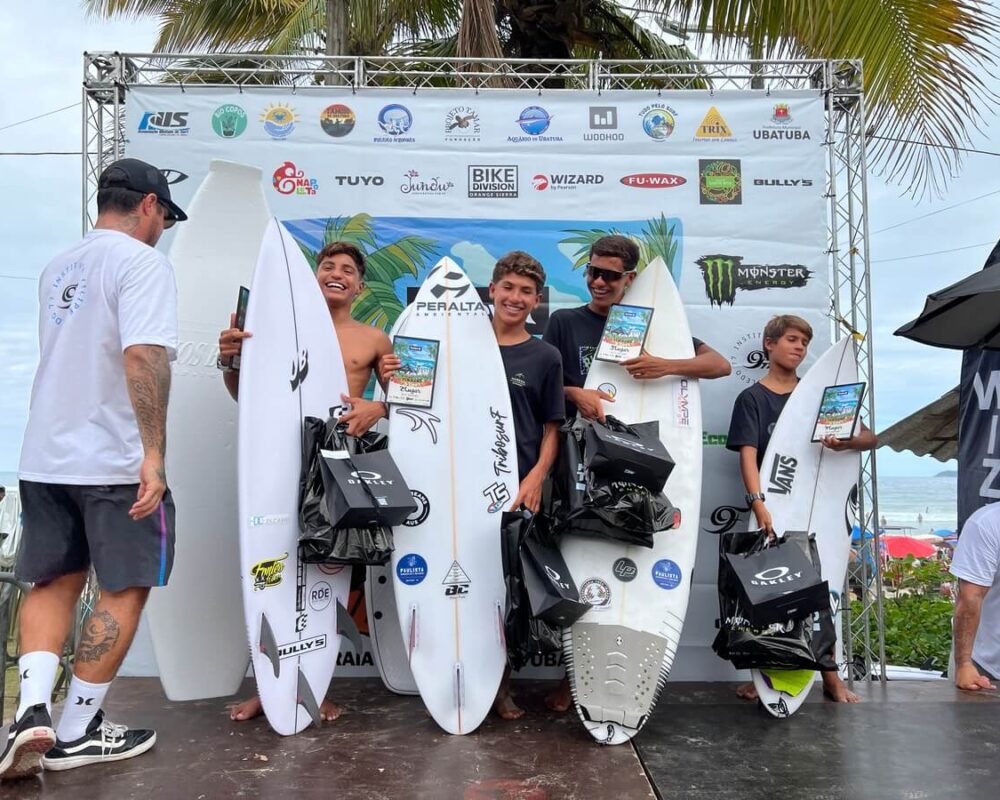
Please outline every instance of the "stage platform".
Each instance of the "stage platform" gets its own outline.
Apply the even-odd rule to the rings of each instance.
[[[670,683],[657,711],[634,745],[605,747],[594,744],[573,713],[558,715],[544,711],[543,698],[553,683],[515,682],[515,692],[529,712],[521,721],[504,722],[492,716],[475,734],[458,738],[443,733],[425,713],[419,698],[394,696],[373,678],[334,681],[335,699],[346,707],[340,720],[286,739],[273,734],[262,719],[243,723],[230,722],[225,700],[172,703],[165,699],[157,679],[123,678],[116,682],[106,706],[110,719],[157,729],[158,743],[150,753],[131,761],[86,768],[0,786],[0,797],[64,800],[210,800],[245,797],[278,800],[413,798],[417,800],[639,800],[643,798],[862,800],[1000,797],[1000,698],[996,693],[977,695],[956,691],[950,683],[893,682],[886,687],[859,685],[864,703],[850,706],[822,702],[817,686],[807,704],[790,720],[776,720],[734,696],[734,684]],[[243,697],[254,691],[247,681]]]

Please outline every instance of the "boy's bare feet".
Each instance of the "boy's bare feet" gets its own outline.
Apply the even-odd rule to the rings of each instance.
[[[230,707],[230,718],[234,721],[247,721],[262,715],[262,706],[259,697],[255,696]],[[325,698],[320,707],[321,720],[325,722],[336,720],[342,714],[342,708]]]
[[[754,701],[758,699],[758,693],[755,686],[752,682],[748,682],[739,686],[736,691],[736,695],[741,699],[749,701]]]
[[[545,697],[545,706],[551,711],[562,713],[567,711],[572,703],[572,697],[571,690],[568,678],[564,678],[556,689]]]
[[[848,689],[836,671],[822,672],[823,689],[823,693],[826,698],[832,702],[849,703],[858,703],[862,701],[859,696]]]
[[[493,708],[496,714],[502,719],[510,721],[519,719],[525,715],[525,711],[516,705],[509,691],[500,690],[495,700]]]

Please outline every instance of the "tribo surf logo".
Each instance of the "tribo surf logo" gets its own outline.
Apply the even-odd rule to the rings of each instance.
[[[742,182],[740,160],[736,159],[699,159],[699,168],[700,203],[711,205],[738,205],[742,203]]]
[[[404,175],[404,181],[400,186],[400,192],[404,194],[441,196],[447,194],[455,185],[452,181],[436,176],[424,179],[420,177],[418,170],[410,169]]]
[[[266,133],[273,138],[279,140],[288,138],[295,129],[298,118],[292,106],[282,103],[268,105],[263,111],[260,118]]]
[[[494,457],[493,469],[496,477],[512,474],[510,459],[514,454],[510,451],[511,435],[508,428],[508,416],[491,406],[489,412],[493,427],[493,437],[494,441],[491,452]]]
[[[332,104],[324,109],[320,115],[320,124],[323,131],[332,137],[339,138],[346,136],[354,129],[356,122],[355,112],[348,106],[343,104]]]
[[[283,572],[285,567],[284,562],[289,555],[286,553],[279,557],[261,560],[251,567],[250,574],[253,581],[253,591],[261,591],[279,585],[282,581]]]
[[[709,110],[696,130],[694,141],[719,142],[723,143],[736,141],[731,129],[724,118],[714,105]]]
[[[600,174],[563,174],[557,173],[543,174],[533,175],[532,184],[535,191],[544,191],[550,189],[554,191],[567,190],[574,190],[582,186],[597,186],[604,183],[604,176]]]
[[[428,276],[427,280],[431,281],[429,293],[436,299],[431,301],[415,301],[414,314],[425,315],[446,313],[452,315],[477,314],[488,314],[486,306],[482,303],[467,276],[462,271],[452,271],[442,265],[435,268]]]
[[[798,462],[795,457],[776,454],[770,472],[766,493],[774,494],[787,495],[791,493],[796,475]]]
[[[733,345],[729,359],[735,376],[744,384],[751,385],[759,380],[767,369],[769,365],[768,357],[763,345],[762,334],[758,331],[743,334]]]
[[[508,142],[513,143],[540,142],[560,142],[564,140],[561,136],[545,135],[549,129],[553,118],[544,107],[532,105],[523,109],[516,122],[525,135],[516,135],[508,136]]]
[[[47,309],[50,321],[59,326],[74,315],[83,305],[87,296],[87,269],[85,264],[81,262],[72,262],[61,270],[51,284],[47,300]]]
[[[701,256],[695,263],[700,267],[704,279],[706,294],[712,306],[734,305],[737,290],[752,291],[766,289],[800,288],[805,286],[813,273],[803,265],[784,264],[778,265],[754,264],[743,264],[743,257],[721,254]]]
[[[620,183],[631,188],[650,189],[661,189],[672,188],[684,185],[687,181],[684,177],[677,175],[666,173],[638,173],[624,176],[620,179]]]
[[[468,198],[518,198],[518,167],[507,165],[468,165]]]
[[[191,129],[188,122],[190,111],[157,111],[153,112],[146,112],[142,115],[136,132],[143,134],[154,134],[162,136],[187,136]]]
[[[400,104],[390,104],[383,107],[378,114],[376,122],[385,136],[377,136],[372,140],[377,143],[410,143],[415,142],[414,137],[405,135],[412,129],[414,118],[408,108]]]
[[[212,115],[211,122],[213,130],[218,136],[228,139],[237,138],[245,132],[248,121],[246,112],[242,107],[232,104],[225,104],[217,108]]]
[[[656,104],[652,104],[642,109],[639,114],[643,131],[647,136],[655,141],[666,141],[672,134],[676,125],[676,111],[669,106]]]
[[[788,104],[778,103],[773,106],[772,112],[769,117],[768,122],[753,131],[753,138],[757,140],[765,140],[775,142],[786,143],[790,141],[805,141],[812,140],[809,131],[795,124]]]
[[[471,106],[458,106],[453,108],[446,114],[444,124],[444,141],[459,142],[479,142],[481,135],[481,124],[478,110]]]
[[[282,195],[316,195],[320,184],[317,179],[307,176],[304,170],[298,169],[294,162],[286,161],[273,172],[272,182],[273,188]]]

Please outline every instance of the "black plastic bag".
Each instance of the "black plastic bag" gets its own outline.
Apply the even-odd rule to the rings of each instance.
[[[584,437],[586,453],[584,463],[587,470],[595,474],[627,480],[655,492],[662,491],[675,463],[659,437],[659,422],[654,421],[629,425],[608,414],[603,422],[591,422],[584,430]]]
[[[371,452],[386,449],[388,437],[375,432],[370,432],[361,437],[349,437],[336,418],[325,420],[314,417],[306,417],[303,422],[303,455],[299,499],[299,558],[306,563],[325,563],[371,565],[383,565],[389,561],[393,548],[393,536],[390,528],[379,526],[337,529],[332,524],[327,506],[323,480],[321,450],[348,450],[351,454]]]
[[[672,505],[663,492],[652,492],[639,484],[605,475],[599,475],[583,468],[586,459],[585,432],[592,423],[578,419],[572,425],[563,428],[564,435],[554,473],[552,500],[547,509],[555,521],[560,533],[605,538],[649,548],[653,547],[653,534],[680,525],[680,511]]]
[[[501,519],[501,553],[507,591],[504,624],[508,663],[514,669],[520,669],[535,656],[561,651],[561,633],[558,629],[539,619],[532,617],[529,598],[525,584],[520,553],[525,537],[534,526],[544,530],[544,518],[519,512],[504,512]],[[543,541],[549,537],[546,531],[539,536]]]
[[[717,655],[732,662],[736,668],[805,669],[832,671],[837,669],[833,654],[836,635],[831,613],[828,608],[805,619],[773,624],[764,628],[752,628],[736,578],[725,555],[745,554],[760,551],[767,546],[768,539],[766,531],[734,532],[721,534],[718,583],[720,608],[719,631],[712,645]],[[806,552],[817,571],[821,570],[815,541],[802,532],[788,532],[785,546],[799,546]]]

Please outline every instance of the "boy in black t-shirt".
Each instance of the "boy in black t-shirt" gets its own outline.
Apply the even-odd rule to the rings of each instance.
[[[585,418],[603,420],[605,412],[602,401],[613,402],[613,397],[602,391],[583,387],[609,312],[613,305],[621,303],[627,289],[635,279],[640,253],[638,246],[632,239],[617,234],[599,238],[591,247],[586,272],[586,283],[592,298],[587,305],[572,309],[562,309],[551,314],[543,339],[558,349],[562,357],[567,418],[579,412]],[[665,359],[646,352],[622,363],[633,379],[646,380],[674,375],[698,378],[716,378],[730,375],[731,367],[727,360],[704,342],[693,338],[695,357],[687,359]]]
[[[775,425],[799,379],[795,371],[806,355],[813,333],[808,321],[794,315],[781,315],[771,319],[763,330],[763,345],[769,360],[769,371],[762,380],[742,392],[735,401],[726,447],[739,453],[740,472],[746,491],[746,499],[760,527],[775,536],[772,518],[765,504],[765,495],[761,492],[760,467]],[[832,437],[823,438],[822,444],[834,451],[873,449],[876,443],[874,434],[863,425],[859,433],[848,440],[839,440]],[[861,699],[846,687],[837,672],[822,672],[825,696],[836,702],[856,703]],[[739,686],[736,693],[743,699],[756,700],[757,693],[753,683]]]
[[[587,305],[572,309],[559,310],[552,314],[543,339],[558,349],[562,357],[567,419],[577,413],[588,419],[605,420],[604,402],[613,403],[613,397],[603,391],[583,388],[611,306],[622,302],[627,289],[635,279],[640,253],[638,245],[630,238],[618,234],[599,238],[591,247],[586,272],[586,283],[592,299]],[[685,359],[666,359],[644,352],[640,356],[621,362],[631,376],[638,380],[648,380],[673,375],[709,379],[727,376],[732,371],[729,362],[716,351],[700,340],[693,339],[695,357]],[[564,680],[556,690],[545,699],[549,710],[566,711],[571,703],[571,693],[568,681]]]

